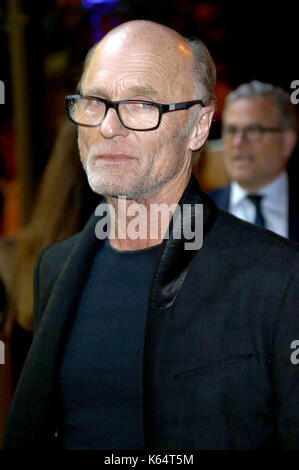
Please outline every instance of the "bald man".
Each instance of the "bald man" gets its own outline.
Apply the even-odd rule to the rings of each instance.
[[[80,155],[91,189],[103,197],[95,213],[81,233],[48,248],[40,255],[35,272],[35,335],[13,401],[3,443],[4,449],[106,449],[121,450],[144,449],[253,449],[298,448],[299,433],[298,370],[299,321],[298,316],[298,250],[295,244],[218,210],[213,202],[201,192],[191,175],[192,153],[203,147],[208,135],[214,108],[215,66],[203,43],[188,41],[167,27],[146,21],[127,22],[113,30],[88,53],[78,93],[67,97],[68,115],[77,126]]]

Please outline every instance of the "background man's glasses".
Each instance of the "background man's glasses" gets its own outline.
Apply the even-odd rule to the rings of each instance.
[[[231,125],[225,125],[222,130],[222,135],[225,140],[230,140],[234,139],[237,134],[241,133],[244,138],[249,141],[258,141],[262,139],[265,133],[275,133],[285,131],[282,128],[266,127],[260,125],[254,124],[256,125],[251,125],[247,126],[242,129],[236,127]]]
[[[121,123],[126,128],[131,130],[140,131],[155,130],[160,124],[161,118],[164,113],[179,110],[188,109],[198,104],[203,107],[205,106],[201,100],[196,100],[172,104],[164,104],[140,100],[109,101],[104,99],[95,97],[78,95],[70,95],[66,97],[66,103],[68,115],[71,121],[81,126],[94,127],[100,126],[104,119],[109,109],[114,108]]]

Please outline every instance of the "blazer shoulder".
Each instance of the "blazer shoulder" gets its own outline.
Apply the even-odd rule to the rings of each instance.
[[[41,266],[47,264],[47,269],[51,269],[51,267],[55,267],[64,263],[73,249],[80,236],[81,232],[78,232],[70,237],[58,242],[52,244],[43,249],[39,256]]]
[[[249,255],[252,250],[257,260],[258,252],[262,253],[264,249],[264,254],[263,259],[266,255],[273,256],[277,253],[290,259],[294,258],[298,264],[299,244],[294,241],[281,236],[271,231],[240,219],[231,214],[220,209],[218,209],[218,216],[216,224],[221,232],[221,238],[222,246],[233,247],[235,252],[238,252],[239,250],[246,251]]]
[[[229,191],[230,187],[230,185],[226,185],[212,190],[207,191],[207,194],[211,197],[218,197],[216,196],[221,195],[226,192]]]
[[[207,192],[208,196],[213,200],[220,209],[227,211],[229,206],[230,186],[231,185],[228,185],[223,187]]]

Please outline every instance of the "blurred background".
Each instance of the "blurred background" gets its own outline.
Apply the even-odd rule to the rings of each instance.
[[[213,152],[221,149],[221,142],[212,140],[220,138],[220,119],[223,101],[228,92],[241,83],[256,79],[280,85],[291,94],[290,83],[299,78],[296,48],[298,17],[295,3],[289,2],[278,3],[258,2],[203,2],[196,0],[46,0],[39,2],[20,0],[5,0],[0,6],[0,30],[1,70],[0,79],[5,84],[5,104],[0,105],[0,175],[2,199],[0,234],[13,236],[29,219],[40,180],[52,149],[61,119],[65,114],[64,95],[74,92],[82,69],[82,63],[88,49],[113,27],[127,20],[139,18],[149,19],[168,25],[184,35],[201,39],[206,43],[217,65],[218,79],[217,94],[217,109],[210,137],[212,141],[209,149]],[[204,189],[222,184],[224,176],[221,164],[217,172],[209,168],[203,169],[201,178]]]

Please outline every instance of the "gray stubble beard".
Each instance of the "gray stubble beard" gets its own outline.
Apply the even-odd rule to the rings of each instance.
[[[87,150],[86,145],[84,150],[79,135],[78,136],[78,145],[81,162],[87,176],[88,182],[93,192],[94,192],[105,197],[121,197],[125,196],[127,199],[131,199],[137,202],[141,202],[145,200],[147,196],[154,194],[177,175],[181,169],[183,164],[176,166],[171,174],[161,180],[154,182],[149,186],[145,183],[150,179],[151,173],[152,163],[156,157],[152,155],[150,158],[150,165],[148,165],[146,171],[139,180],[135,188],[128,190],[122,190],[115,188],[108,187],[107,183],[98,180],[97,175],[95,170],[90,167],[94,156],[99,154],[91,149]],[[83,159],[84,151],[86,151],[87,157]]]

